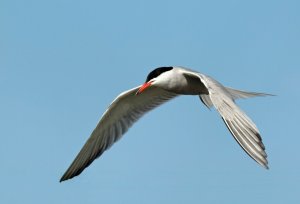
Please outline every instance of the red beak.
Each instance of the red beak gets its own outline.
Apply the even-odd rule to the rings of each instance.
[[[151,82],[147,82],[145,83],[141,86],[140,87],[138,91],[137,90],[136,95],[140,94],[142,92],[146,89],[151,86]]]

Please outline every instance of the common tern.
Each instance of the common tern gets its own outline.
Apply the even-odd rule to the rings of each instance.
[[[186,68],[172,66],[174,67],[160,67],[155,69],[149,73],[144,84],[124,92],[115,98],[106,111],[105,111],[96,127],[70,166],[60,180],[60,182],[77,176],[97,158],[105,151],[109,148],[139,119],[146,113],[158,106],[180,95],[197,95],[208,108],[214,107],[218,111],[224,122],[234,138],[247,154],[259,164],[268,170],[268,163],[264,145],[257,127],[247,115],[236,105],[235,100],[241,98],[248,98],[258,96],[265,96],[270,94],[243,91],[230,88],[224,86],[214,79],[208,76]]]

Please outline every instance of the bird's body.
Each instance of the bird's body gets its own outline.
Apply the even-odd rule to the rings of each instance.
[[[161,67],[150,72],[144,84],[120,94],[111,104],[102,116],[98,124],[85,144],[71,165],[62,177],[60,181],[70,179],[78,175],[98,157],[123,135],[136,121],[146,113],[165,102],[180,95],[198,95],[203,103],[208,107],[214,106],[220,114],[227,127],[236,140],[249,156],[261,165],[268,169],[267,155],[258,130],[254,123],[247,116],[235,103],[234,100],[240,98],[247,98],[257,96],[264,96],[269,94],[242,91],[229,88],[222,85],[212,78],[203,74],[181,67]]]

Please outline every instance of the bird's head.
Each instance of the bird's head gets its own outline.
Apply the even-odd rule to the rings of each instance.
[[[160,67],[155,69],[149,73],[144,84],[140,86],[139,90],[136,92],[136,96],[137,95],[141,93],[149,87],[156,84],[157,83],[163,78],[159,77],[163,75],[161,74],[164,73],[173,69],[173,67]]]

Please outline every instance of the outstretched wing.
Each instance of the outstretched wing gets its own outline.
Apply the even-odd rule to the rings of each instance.
[[[265,147],[263,143],[258,129],[249,117],[235,104],[234,100],[238,98],[245,98],[257,96],[265,96],[270,94],[267,94],[241,91],[225,87],[211,77],[198,73],[190,73],[193,77],[198,76],[201,81],[206,87],[209,93],[208,95],[200,95],[200,98],[204,104],[208,107],[213,106],[217,109],[226,125],[229,130],[235,139],[248,155],[252,158],[258,163],[264,167],[268,169],[267,155],[265,151]]]
[[[175,94],[154,86],[147,89],[137,96],[136,93],[140,87],[137,87],[122,93],[114,100],[102,116],[102,117],[98,124],[85,144],[70,166],[62,177],[60,181],[70,179],[78,175],[106,150],[111,146],[140,118],[146,113],[165,102],[173,98],[178,95]]]

